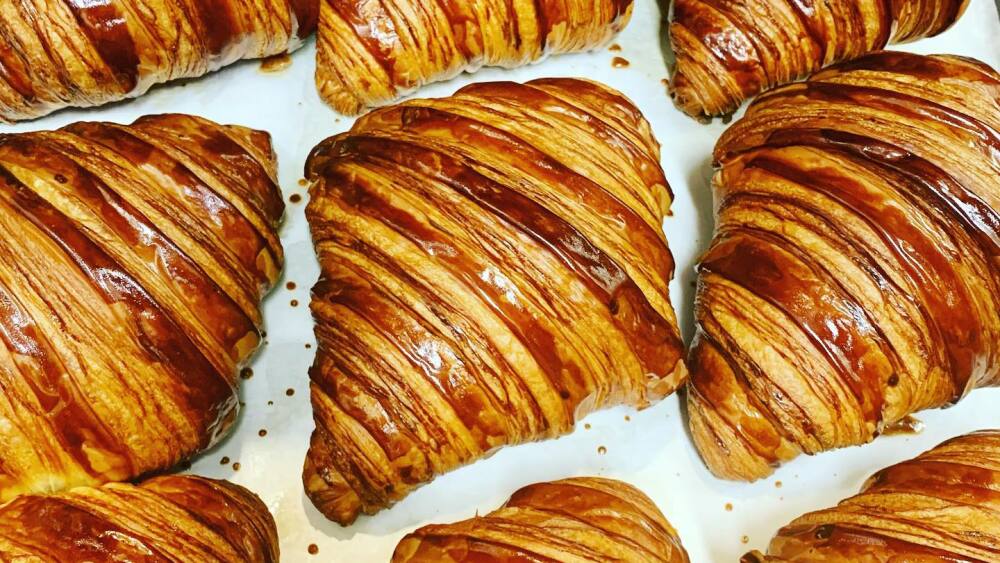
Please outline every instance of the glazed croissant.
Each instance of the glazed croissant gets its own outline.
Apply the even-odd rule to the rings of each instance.
[[[721,168],[715,176],[717,219],[715,239],[701,261],[696,303],[696,335],[688,358],[692,376],[689,397],[691,427],[696,444],[712,471],[725,478],[750,480],[771,474],[774,466],[798,455],[869,442],[887,427],[920,410],[950,405],[974,388],[1000,384],[1000,105],[1000,74],[973,59],[880,52],[819,73],[805,83],[785,87],[759,97],[719,141],[714,154]]]
[[[597,0],[593,2],[570,0],[561,3],[514,0],[508,2],[457,0],[386,0],[378,3],[361,0],[320,0],[316,82],[322,98],[341,114],[356,115],[371,107],[387,104],[427,83],[450,79],[464,71],[473,72],[483,66],[518,67],[539,60],[547,55],[588,50],[601,46],[626,26],[632,12],[632,0]]]
[[[678,328],[667,294],[674,265],[660,226],[672,199],[659,163],[659,148],[640,112],[625,97],[599,84],[575,79],[550,79],[521,84],[502,82],[471,85],[449,98],[411,101],[366,115],[348,132],[321,143],[307,160],[307,175],[313,182],[307,214],[322,271],[311,300],[319,349],[311,374],[315,429],[304,469],[305,490],[322,513],[342,524],[389,506],[435,475],[486,456],[500,446],[559,436],[572,430],[575,420],[594,410],[621,403],[643,408],[672,392],[686,377]]]
[[[57,131],[0,136],[0,364],[4,391],[0,396],[0,501],[24,492],[49,492],[73,486],[131,479],[146,472],[167,468],[213,443],[227,431],[237,412],[237,373],[260,342],[259,300],[279,275],[283,254],[276,232],[284,208],[275,179],[275,159],[268,134],[182,115],[143,117],[130,126],[101,123],[77,123]]]
[[[970,434],[948,441],[914,459],[884,469],[870,478],[859,495],[845,500],[833,508],[804,515],[779,531],[769,547],[767,556],[756,552],[744,556],[743,563],[781,562],[822,563],[848,562],[869,563],[952,561],[983,562],[1000,560],[1000,431],[990,430]]]
[[[143,95],[152,85],[176,79],[197,77],[242,59],[267,57],[293,50],[316,28],[317,0],[104,0],[98,2],[78,0],[21,0],[0,3],[0,100],[0,121],[29,120],[68,106],[86,107]]]
[[[271,563],[279,561],[276,525],[267,508],[255,494],[235,484],[193,476],[165,476],[151,479],[139,485],[109,484],[98,488],[80,487],[52,496],[24,495],[0,507],[0,560],[57,563],[73,561],[106,562],[132,561],[155,562],[221,562]]]
[[[642,563],[687,563],[689,559],[676,532],[653,502],[637,488],[623,482],[600,478],[576,478],[531,485],[516,491],[504,506],[487,515],[452,524],[425,526],[408,535],[398,544],[392,559],[392,563],[441,563],[527,561],[554,561],[573,563],[616,561]]]
[[[671,94],[680,109],[692,116],[716,116],[732,113],[746,100],[765,90],[803,78],[823,67],[882,49],[889,43],[900,43],[938,34],[950,27],[964,12],[968,0],[676,0],[673,5],[669,34],[676,59],[670,85]]]

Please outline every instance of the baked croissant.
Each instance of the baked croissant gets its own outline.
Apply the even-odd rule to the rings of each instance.
[[[948,441],[914,459],[884,469],[870,478],[859,495],[843,501],[836,507],[804,515],[779,531],[769,547],[767,556],[756,552],[744,556],[743,563],[782,562],[820,563],[847,562],[870,563],[950,561],[983,562],[1000,560],[1000,431],[990,430],[970,434]]]
[[[659,148],[644,117],[624,96],[592,81],[552,78],[521,84],[502,82],[469,85],[450,98],[411,101],[371,113],[357,121],[351,131],[321,142],[306,162],[312,198],[306,211],[322,271],[310,304],[316,321],[317,356],[310,374],[315,427],[303,474],[306,491],[320,511],[342,525],[387,507],[438,474],[486,456],[499,447],[566,434],[587,412],[622,403],[643,408],[672,392],[686,377],[678,328],[667,294],[674,265],[660,226],[672,199],[659,163]]]
[[[132,561],[155,562],[230,562],[267,563],[279,561],[276,525],[267,508],[256,495],[240,486],[227,482],[192,476],[164,476],[148,480],[139,485],[109,484],[98,488],[80,487],[55,495],[23,495],[0,507],[0,560],[56,563],[73,561],[106,562]]]
[[[595,562],[613,561],[643,563],[687,563],[689,559],[676,532],[653,502],[637,488],[620,481],[593,477],[569,479],[527,486],[514,493],[505,505],[487,515],[448,525],[428,525],[409,534],[398,544],[392,559],[392,563],[438,563],[530,561]]]
[[[964,12],[968,0],[674,0],[669,33],[676,60],[671,77],[670,91],[679,109],[693,116],[717,116],[732,113],[746,100],[765,90],[803,78],[824,67],[882,49],[888,44],[905,42],[938,34],[950,27]]]
[[[77,123],[55,131],[0,136],[0,371],[3,391],[0,395],[0,501],[28,492],[50,492],[73,486],[131,479],[149,471],[165,469],[213,443],[227,431],[237,412],[237,373],[260,342],[259,300],[279,275],[283,254],[276,232],[284,208],[275,179],[275,159],[268,134],[182,115],[145,116],[129,126],[106,123]]]
[[[35,118],[69,106],[88,107],[142,95],[153,85],[176,79],[200,76],[242,59],[267,57],[294,50],[316,27],[318,0],[19,0],[0,3],[0,122]]]
[[[626,26],[632,13],[632,0],[569,0],[560,3],[516,0],[506,2],[458,0],[386,0],[379,2],[360,0],[320,0],[316,79],[321,97],[341,114],[356,115],[371,107],[387,104],[427,83],[450,79],[464,71],[473,72],[484,66],[512,68],[538,61],[547,55],[582,51],[600,47]]]
[[[695,311],[697,329],[688,362],[692,375],[689,397],[690,424],[697,447],[713,472],[724,478],[753,480],[770,474],[774,466],[798,455],[869,442],[885,429],[917,411],[953,404],[974,388],[1000,384],[1000,104],[1000,74],[973,59],[880,52],[819,73],[804,83],[784,87],[757,98],[740,121],[724,134],[715,148],[717,224],[712,246],[701,259]]]

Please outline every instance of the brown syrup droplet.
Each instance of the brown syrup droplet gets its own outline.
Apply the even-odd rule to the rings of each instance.
[[[902,435],[913,435],[918,434],[924,430],[924,423],[912,416],[907,416],[893,424],[887,426],[882,430],[881,435],[885,436]]]
[[[273,400],[269,400],[267,403],[268,406],[273,406],[274,402]]]
[[[241,369],[240,374],[241,379],[248,380],[252,378],[254,374],[253,370],[248,367],[244,367],[246,368]]]
[[[750,539],[747,535],[743,535],[741,539],[741,543],[746,544],[748,544],[750,540]]]
[[[309,181],[303,178],[301,180],[300,178],[297,182],[300,187],[304,187],[308,185],[309,185]]]
[[[314,555],[318,554],[319,550],[318,546],[315,544],[310,544],[307,549],[308,553],[312,555]]]
[[[297,286],[295,282],[291,281],[290,281],[286,283],[286,289],[290,290],[295,290]]]
[[[591,424],[589,423],[585,423],[584,426],[585,429],[587,430],[591,429]]]
[[[261,72],[270,73],[279,72],[289,67],[292,62],[290,55],[285,53],[265,58],[261,61],[260,68]]]
[[[289,197],[289,201],[294,204],[294,203],[298,203],[302,200],[302,196],[299,194],[293,194]]]
[[[220,463],[222,465],[228,465],[230,462],[230,458],[227,456],[225,456],[221,458]]]
[[[296,307],[299,305],[299,301],[295,299],[294,299],[290,301],[290,306],[292,307]]]
[[[267,430],[262,428],[258,432],[258,436],[260,437],[264,437],[268,434]]]
[[[239,471],[241,466],[242,465],[238,462],[234,462],[232,465],[232,469],[235,471]]]
[[[780,480],[775,482],[775,487],[777,488],[781,488],[783,485],[782,480],[781,482]]]
[[[733,510],[733,504],[731,503],[726,503],[725,506],[725,510],[728,512],[732,512]]]
[[[292,388],[288,388],[285,392],[286,396],[292,396],[295,394],[295,390]]]
[[[898,374],[894,373],[889,377],[887,384],[891,387],[895,387],[899,384],[900,380]]]
[[[601,455],[605,455],[607,452],[607,448],[604,446],[599,446],[597,450],[598,454]]]
[[[619,44],[615,43],[611,45],[610,45],[608,49],[608,50],[613,52],[617,52],[622,50],[622,48]]]
[[[311,349],[312,347],[311,343],[307,343],[304,345],[306,349]]]
[[[617,56],[612,59],[612,67],[617,68],[625,68],[630,66],[630,62],[626,59],[622,57],[617,57]]]
[[[631,421],[631,417],[629,415],[625,415],[624,418],[625,422],[629,422]]]

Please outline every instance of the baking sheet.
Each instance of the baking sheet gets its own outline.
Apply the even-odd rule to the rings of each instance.
[[[284,277],[264,305],[268,342],[252,363],[253,376],[242,384],[243,409],[236,428],[224,442],[195,460],[190,472],[235,481],[257,492],[272,510],[279,528],[283,561],[386,562],[401,535],[425,523],[453,521],[493,510],[521,485],[577,475],[600,475],[627,480],[649,494],[679,531],[693,562],[734,562],[750,548],[763,549],[777,528],[805,511],[825,507],[855,492],[872,471],[914,455],[950,437],[976,429],[1000,426],[1000,390],[979,390],[953,409],[919,414],[927,429],[918,435],[883,437],[871,445],[796,460],[765,481],[749,485],[717,481],[704,468],[690,442],[676,395],[643,412],[619,408],[590,415],[574,434],[561,439],[504,449],[489,459],[440,477],[393,508],[344,529],[325,520],[303,495],[300,473],[312,426],[306,374],[315,350],[308,307],[309,289],[318,274],[303,212],[307,196],[299,182],[305,157],[317,141],[348,128],[352,122],[321,104],[313,84],[314,41],[293,55],[291,67],[279,72],[264,73],[259,62],[248,61],[201,79],[159,87],[145,97],[95,110],[65,111],[34,122],[0,127],[0,133],[53,128],[78,120],[105,120],[127,123],[147,113],[185,112],[270,131],[278,153],[282,187],[288,207],[281,234],[288,260]],[[678,267],[670,294],[686,336],[692,334],[693,262],[712,236],[712,197],[708,186],[711,148],[726,126],[719,121],[705,126],[685,117],[672,106],[664,84],[669,53],[661,33],[661,7],[653,0],[638,0],[631,24],[615,41],[622,50],[563,56],[514,71],[487,69],[421,90],[419,96],[443,96],[472,81],[517,80],[551,76],[581,76],[604,82],[625,92],[648,117],[662,146],[662,163],[676,196],[672,215],[663,224]],[[994,0],[972,0],[964,18],[945,34],[900,48],[919,53],[948,53],[972,56],[1000,69],[1000,20]],[[614,56],[630,61],[627,67],[612,66]]]

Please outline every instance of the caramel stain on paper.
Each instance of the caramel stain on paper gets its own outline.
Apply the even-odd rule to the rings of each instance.
[[[285,53],[265,58],[261,62],[260,67],[260,71],[266,73],[275,73],[286,69],[291,66],[292,62],[290,55]]]

